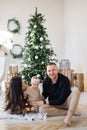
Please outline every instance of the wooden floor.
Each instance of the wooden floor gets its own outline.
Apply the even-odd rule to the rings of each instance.
[[[30,122],[30,121],[15,120],[11,119],[0,119],[0,130],[61,130],[65,129],[63,130],[71,129],[73,130],[73,128],[77,130],[77,129],[86,130],[87,128],[87,92],[85,95],[84,92],[81,96],[80,103],[78,107],[78,108],[82,115],[80,116],[82,117],[73,117],[72,126],[68,128],[69,127],[66,127],[63,121],[65,117],[64,116],[58,117],[50,117],[45,120],[33,121]]]
[[[57,120],[53,120],[55,121],[44,121],[36,122],[38,121],[34,122],[30,123],[31,122],[27,122],[13,123],[9,123],[11,124],[4,122],[0,123],[0,130],[59,130],[57,129],[63,125],[63,122],[61,120],[57,122]],[[59,125],[56,124],[60,123],[59,124]]]
[[[64,125],[63,120],[64,119],[57,119],[59,120],[55,119],[57,120],[52,120],[40,121],[26,122],[22,122],[16,121],[17,122],[5,121],[4,120],[0,121],[0,130],[60,130],[58,129],[63,130],[61,129],[66,129],[68,128]],[[71,127],[69,128],[77,128],[78,130],[78,127],[82,128],[82,130],[83,130],[84,126],[85,127],[87,128],[87,117],[80,117],[78,120],[77,118],[75,119],[74,120]]]

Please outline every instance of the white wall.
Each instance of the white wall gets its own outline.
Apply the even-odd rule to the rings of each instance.
[[[87,43],[86,45],[87,39],[87,0],[14,0],[0,0],[0,29],[5,30],[7,30],[7,24],[8,20],[14,17],[16,17],[19,21],[21,25],[21,33],[19,34],[15,34],[13,37],[14,44],[20,44],[23,46],[25,42],[24,40],[25,38],[25,34],[27,30],[27,25],[28,25],[27,21],[30,17],[30,14],[34,14],[35,10],[35,7],[38,7],[39,12],[43,14],[44,15],[46,20],[44,24],[47,29],[47,32],[50,40],[55,52],[56,53],[59,60],[64,58],[68,58],[71,62],[71,66],[76,72],[80,72],[84,73],[85,77],[85,89],[87,86],[87,64],[86,60],[87,52]],[[21,63],[19,59],[12,59],[12,58],[9,54],[8,58],[8,62],[11,63],[18,63],[20,67]]]
[[[85,85],[85,89],[87,89],[86,86],[87,88],[87,63],[86,59],[87,53],[87,0],[66,0],[64,1],[65,7],[64,5],[65,9],[64,11],[65,15],[64,13],[65,23],[65,51],[66,51],[65,54],[68,59],[70,59],[71,63],[71,67],[77,72],[81,72],[84,73],[85,83],[84,81]]]
[[[50,40],[58,59],[60,58],[60,59],[64,57],[64,50],[65,52],[64,43],[64,19],[63,12],[64,14],[63,8],[64,10],[63,0],[33,0],[35,1],[31,0],[0,0],[0,29],[2,30],[6,30],[7,32],[7,26],[8,20],[14,17],[19,21],[21,26],[21,30],[20,34],[14,34],[12,39],[13,39],[14,44],[21,44],[23,46],[25,42],[25,33],[27,32],[28,20],[29,18],[30,20],[30,15],[33,15],[35,11],[35,7],[37,7],[39,12],[43,14],[46,17],[44,17],[46,20],[44,24],[44,25],[47,29],[47,32],[49,39]],[[12,59],[11,55],[8,55],[8,60],[9,64],[12,63],[18,63],[20,67],[21,65],[21,60],[17,59]]]
[[[35,10],[35,7],[38,7],[38,11],[44,15],[46,16],[44,17],[46,20],[44,24],[44,25],[47,29],[47,32],[52,45],[53,45],[55,52],[56,53],[58,54],[58,58],[63,57],[64,57],[64,34],[63,29],[64,31],[64,27],[63,6],[63,0],[33,0],[35,1],[29,0],[14,0],[16,1],[8,0],[1,0],[0,3],[0,29],[7,30],[7,25],[8,19],[10,19],[14,17],[16,17],[19,21],[21,25],[21,32],[19,36],[19,34],[15,34],[13,39],[14,43],[15,44],[19,44],[23,45],[25,41],[24,42],[25,36],[25,34],[27,30],[27,26],[28,24],[27,22],[30,17],[31,14],[34,14]],[[60,51],[60,47],[62,50],[62,51]],[[62,52],[63,50],[63,53]]]

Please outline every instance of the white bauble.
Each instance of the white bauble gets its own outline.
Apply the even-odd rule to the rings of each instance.
[[[43,37],[40,37],[40,41],[43,41]]]
[[[39,47],[42,49],[43,49],[43,46]]]
[[[31,38],[33,35],[33,33],[31,33],[30,36]]]
[[[38,79],[40,76],[40,74],[37,74]]]
[[[36,46],[35,45],[35,49],[38,49],[40,47]]]
[[[28,61],[30,61],[30,58],[28,58]]]
[[[43,60],[41,63],[44,64]]]
[[[26,76],[22,75],[22,79],[26,78],[24,77]]]
[[[35,59],[38,59],[38,56],[36,54]]]
[[[24,64],[25,69],[27,66],[27,64]]]
[[[34,25],[34,28],[37,28],[37,25]]]

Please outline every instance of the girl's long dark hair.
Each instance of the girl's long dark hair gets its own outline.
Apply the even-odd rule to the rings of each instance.
[[[17,114],[22,113],[24,106],[24,97],[22,89],[22,81],[21,77],[17,76],[15,76],[11,78],[10,83],[8,90],[6,94],[5,103],[5,110],[4,108],[5,111],[10,110],[11,113],[13,114]]]

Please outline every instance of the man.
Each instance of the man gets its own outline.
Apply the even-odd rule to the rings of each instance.
[[[80,113],[77,113],[76,110],[78,103],[80,95],[80,90],[79,92],[78,88],[72,92],[71,89],[69,79],[65,76],[59,73],[58,74],[58,69],[56,64],[52,62],[47,65],[47,76],[45,80],[43,82],[43,92],[42,94],[46,100],[47,98],[49,99],[47,100],[46,101],[46,105],[42,105],[40,108],[40,111],[43,112],[47,112],[48,117],[49,116],[66,115],[67,115],[64,121],[65,124],[69,126],[71,125],[71,121],[72,117],[75,113],[75,115],[80,115]]]

